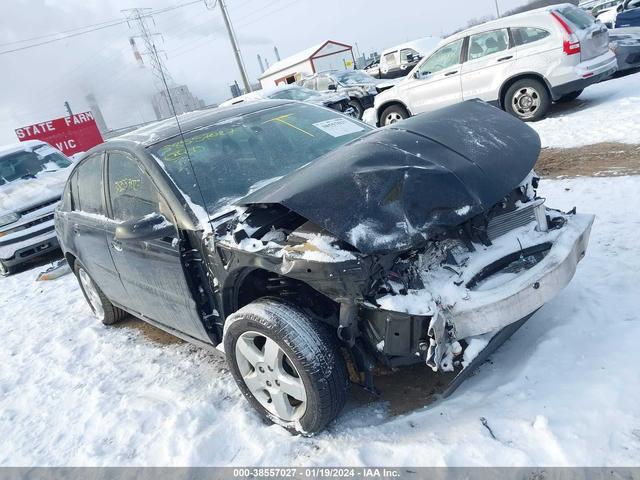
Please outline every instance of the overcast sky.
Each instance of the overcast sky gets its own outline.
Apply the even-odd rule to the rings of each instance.
[[[116,128],[154,119],[149,99],[154,90],[153,78],[149,70],[136,64],[128,39],[137,32],[124,24],[14,53],[0,54],[0,144],[16,142],[14,129],[65,115],[63,103],[67,99],[76,113],[88,110],[85,97],[90,91],[96,96],[109,127]],[[377,51],[401,42],[429,35],[438,36],[464,25],[469,19],[495,13],[494,0],[403,0],[399,1],[363,0],[226,0],[250,77],[254,82],[260,73],[256,55],[260,55],[271,63],[275,61],[273,46],[277,46],[282,58],[329,39],[357,46],[362,54]],[[154,16],[156,31],[163,35],[156,43],[167,55],[165,62],[172,77],[178,83],[188,85],[193,93],[210,103],[217,103],[229,97],[229,86],[235,79],[241,84],[219,9],[208,10],[203,1]],[[155,10],[184,3],[188,0],[25,0],[1,0],[0,5],[0,52],[47,40],[53,37],[17,43],[22,40],[123,18],[122,9],[151,6]],[[503,11],[522,4],[526,0],[497,0]]]

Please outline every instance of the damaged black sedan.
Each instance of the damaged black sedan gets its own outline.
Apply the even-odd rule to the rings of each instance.
[[[197,345],[224,351],[231,371],[244,396],[263,416],[294,431],[313,434],[337,417],[346,400],[350,381],[374,389],[373,370],[425,361],[435,372],[459,372],[451,388],[569,282],[586,250],[593,216],[550,209],[536,193],[538,180],[532,171],[541,145],[533,129],[497,109],[477,101],[466,102],[377,130],[332,110],[297,102],[267,101],[180,116],[180,129],[173,119],[144,128],[94,148],[72,171],[54,221],[61,245],[93,312],[106,324],[116,323],[128,312]]]

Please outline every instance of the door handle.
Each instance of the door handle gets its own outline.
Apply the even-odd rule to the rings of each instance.
[[[513,58],[513,55],[509,55],[511,56],[506,56],[498,59],[497,61],[500,62],[508,60]]]
[[[122,245],[120,241],[114,239],[114,240],[111,241],[111,245],[113,249],[119,252],[120,252],[123,250]]]
[[[444,76],[450,76],[458,73],[457,69],[456,71],[453,71],[445,73]]]

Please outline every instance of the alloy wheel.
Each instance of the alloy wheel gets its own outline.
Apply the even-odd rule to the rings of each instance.
[[[242,333],[235,345],[236,361],[244,382],[252,394],[267,411],[284,421],[289,422],[297,420],[304,415],[307,403],[306,389],[300,376],[289,357],[277,343],[265,334],[252,331]]]
[[[541,104],[541,100],[539,92],[534,87],[524,87],[515,92],[512,98],[512,106],[514,111],[522,118],[530,118],[535,115]]]
[[[399,113],[395,112],[390,112],[385,118],[384,125],[389,125],[397,122],[403,120],[403,118]]]
[[[78,274],[83,290],[85,293],[89,303],[95,315],[101,319],[104,318],[104,309],[97,288],[92,280],[88,274],[83,268],[78,270]]]

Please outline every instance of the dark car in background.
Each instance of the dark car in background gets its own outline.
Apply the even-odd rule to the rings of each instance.
[[[356,110],[351,107],[349,97],[344,93],[332,91],[319,92],[308,88],[290,84],[276,87],[258,90],[233,98],[221,103],[219,106],[224,107],[238,105],[242,103],[268,99],[279,100],[295,100],[326,107],[342,112],[353,117],[357,116]]]
[[[43,141],[31,140],[22,143],[0,147],[0,275],[7,275],[13,272],[22,264],[57,250],[58,243],[54,229],[53,211],[60,199],[72,162],[63,153]]]
[[[290,430],[309,434],[321,430],[338,415],[345,402],[350,381],[374,390],[373,371],[423,362],[437,372],[458,372],[453,387],[570,281],[586,249],[593,216],[549,209],[536,194],[537,180],[532,170],[541,149],[538,135],[521,121],[480,101],[467,101],[378,130],[328,109],[298,102],[264,100],[234,107],[181,115],[179,128],[172,118],[94,147],[72,170],[55,221],[62,249],[93,312],[107,325],[119,321],[127,312],[203,348],[223,347],[231,373],[248,402],[262,415]]]
[[[618,8],[618,12],[615,22],[615,28],[636,27],[640,27],[640,0],[625,0]]]
[[[365,110],[373,106],[373,99],[378,92],[377,85],[381,82],[362,71],[354,70],[345,70],[339,71],[334,71],[320,72],[310,76],[306,77],[297,83],[301,86],[321,92],[332,91],[347,95],[349,99],[349,105],[355,110],[357,119],[361,119]]]

